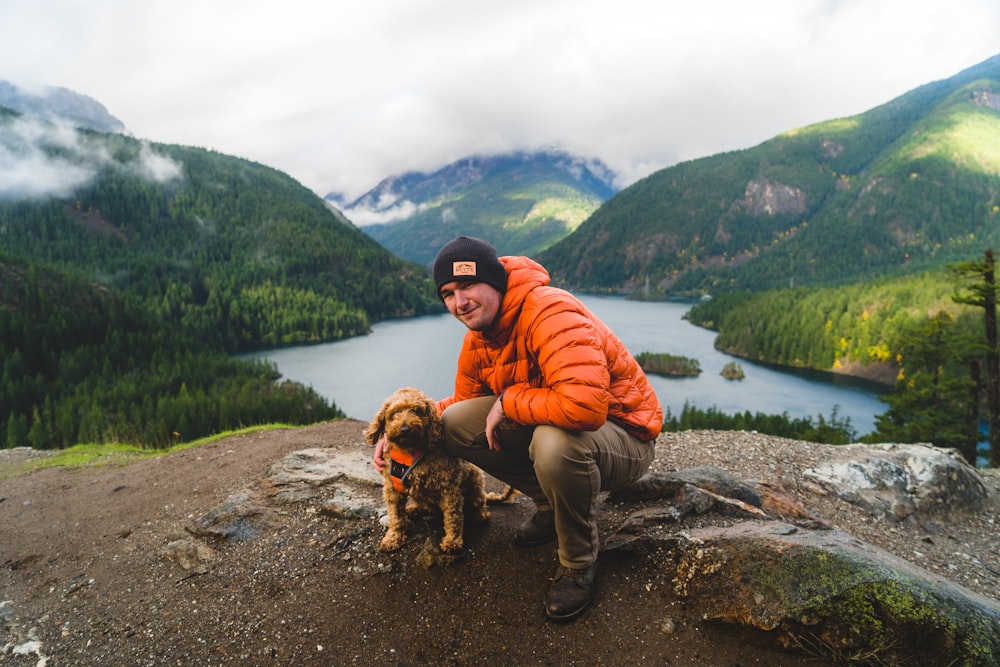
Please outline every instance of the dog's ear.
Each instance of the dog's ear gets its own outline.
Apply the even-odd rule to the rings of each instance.
[[[368,444],[374,446],[377,441],[381,438],[384,432],[384,420],[380,419],[381,412],[371,423],[365,433]]]
[[[390,401],[386,399],[379,411],[372,420],[365,434],[369,445],[375,445],[385,432],[385,425],[386,417]]]
[[[428,432],[428,443],[433,446],[440,445],[444,437],[443,423],[440,417],[436,402],[426,398],[426,407],[429,417],[430,422]]]

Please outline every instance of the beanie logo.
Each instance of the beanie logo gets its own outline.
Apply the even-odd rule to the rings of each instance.
[[[472,261],[455,261],[453,265],[452,275],[457,276],[477,276],[477,271],[476,262]]]

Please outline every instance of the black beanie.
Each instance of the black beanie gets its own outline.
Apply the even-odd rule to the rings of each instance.
[[[436,256],[433,269],[433,273],[436,289],[439,290],[443,284],[453,281],[465,281],[482,282],[493,286],[503,294],[506,290],[507,282],[506,270],[498,258],[496,249],[487,241],[476,238],[460,236],[443,246]]]

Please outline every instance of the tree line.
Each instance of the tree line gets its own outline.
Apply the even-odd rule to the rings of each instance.
[[[924,442],[959,449],[970,462],[976,462],[981,423],[988,422],[991,466],[1000,465],[1000,449],[995,440],[1000,432],[1000,365],[997,361],[996,308],[993,252],[987,250],[982,261],[961,262],[941,271],[836,288],[775,290],[770,292],[725,294],[694,306],[688,313],[690,322],[719,331],[715,346],[731,354],[766,363],[825,371],[843,371],[850,366],[852,374],[877,378],[891,385],[893,390],[880,398],[889,408],[876,418],[876,431],[861,438],[873,442]]]
[[[231,359],[221,348],[183,333],[174,321],[160,318],[129,298],[90,281],[0,258],[0,443],[8,447],[27,445],[39,449],[61,448],[83,442],[122,442],[156,449],[236,428],[265,423],[305,424],[344,416],[341,411],[310,388],[281,379],[274,367],[259,361]]]

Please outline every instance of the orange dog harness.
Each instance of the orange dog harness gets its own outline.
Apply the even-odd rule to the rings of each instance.
[[[426,449],[415,454],[393,447],[390,451],[390,477],[394,487],[399,493],[406,494],[406,490],[409,484],[407,477],[414,467],[419,464],[426,454]]]

